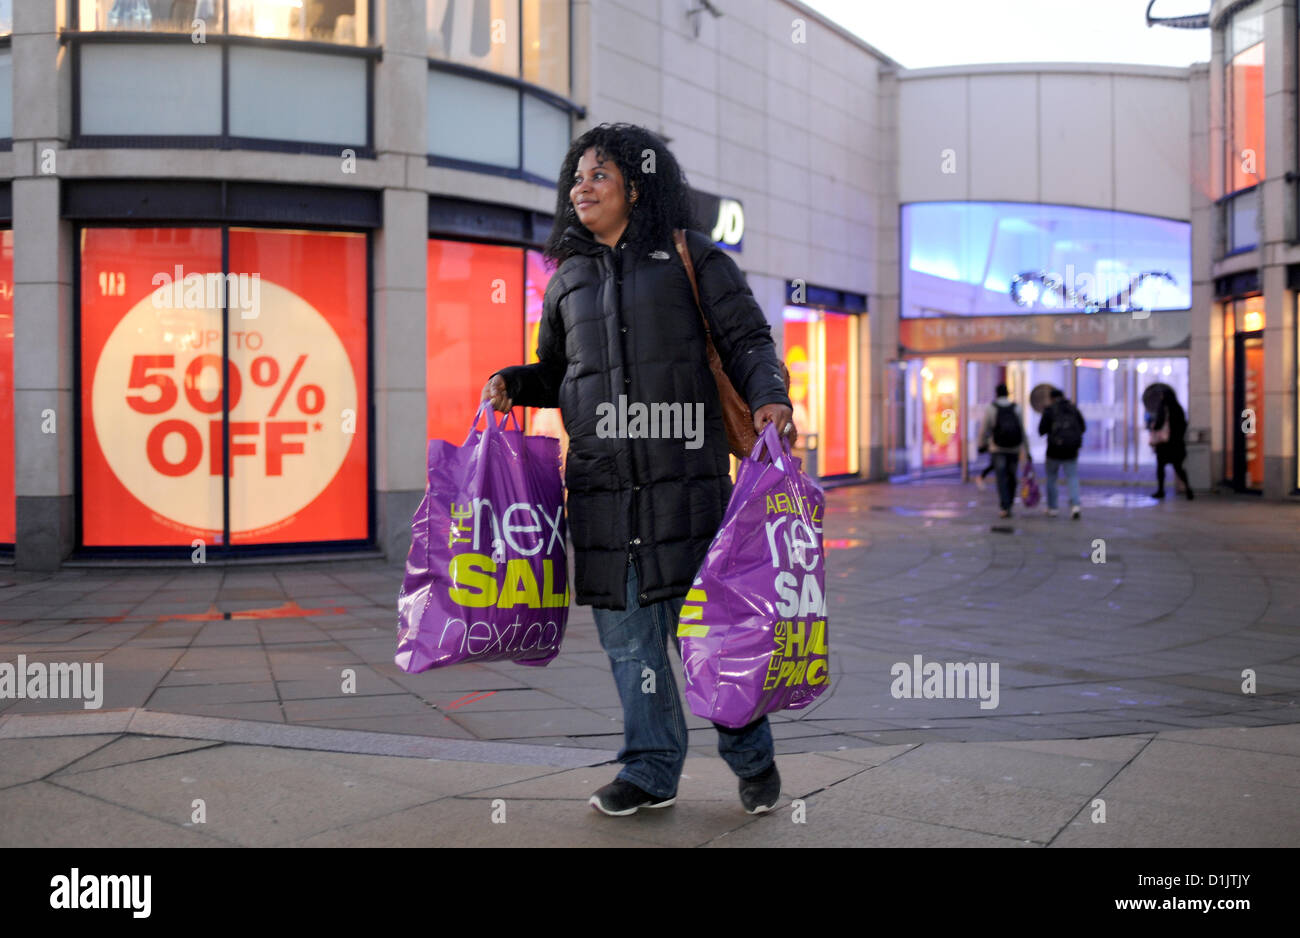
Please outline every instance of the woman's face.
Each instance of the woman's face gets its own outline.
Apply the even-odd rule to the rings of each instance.
[[[624,178],[613,159],[602,160],[594,148],[590,148],[582,155],[576,168],[570,193],[570,199],[578,219],[600,241],[614,247],[627,225],[631,205],[625,194]]]

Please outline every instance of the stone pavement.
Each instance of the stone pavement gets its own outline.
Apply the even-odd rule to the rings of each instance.
[[[111,569],[90,566],[48,575],[0,569],[0,661],[102,661],[106,683],[101,711],[84,710],[79,701],[0,700],[0,844],[180,843],[1005,844],[1297,845],[1300,836],[1300,505],[1211,496],[1157,503],[1121,486],[1087,486],[1081,522],[1026,513],[999,523],[992,494],[949,482],[844,487],[829,492],[826,524],[833,688],[808,709],[772,718],[788,801],[775,818],[743,816],[707,723],[691,717],[691,757],[677,807],[624,820],[596,817],[581,802],[609,778],[621,731],[619,704],[587,607],[574,607],[562,654],[545,670],[489,663],[408,676],[393,665],[394,600],[403,570],[382,561]],[[895,699],[891,668],[922,662],[998,664],[998,699]],[[206,799],[208,823],[188,826],[191,798]],[[1107,823],[1093,822],[1095,797],[1106,801]],[[490,822],[496,798],[508,813],[505,825]],[[342,693],[345,668],[355,673],[355,693]],[[791,823],[798,796],[808,823]]]
[[[898,744],[780,756],[784,798],[772,814],[750,818],[739,808],[735,780],[719,758],[689,757],[674,806],[620,819],[598,815],[584,804],[592,791],[613,777],[613,767],[579,764],[601,759],[594,751],[512,744],[490,752],[483,743],[445,743],[413,737],[297,728],[228,720],[119,711],[87,716],[19,716],[0,722],[0,847],[215,846],[1028,846],[1295,847],[1300,837],[1300,727],[1219,728],[1055,741]]]

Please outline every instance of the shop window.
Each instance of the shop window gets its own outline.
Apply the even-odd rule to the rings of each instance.
[[[81,30],[151,32],[176,32],[191,33],[194,19],[202,19],[208,31],[221,31],[224,0],[188,0],[184,2],[169,0],[78,0],[78,25]]]
[[[287,48],[268,49],[237,47],[229,49],[229,120],[231,136],[321,143],[356,144],[367,140],[367,64],[364,59],[325,54],[306,53]],[[303,88],[311,88],[311,94],[303,94]]]
[[[557,177],[570,141],[570,120],[568,112],[555,107],[531,95],[524,94],[522,99],[524,112],[523,139],[524,154],[523,169],[532,176],[547,180],[553,180]]]
[[[1264,475],[1264,439],[1265,419],[1264,351],[1263,332],[1265,325],[1264,297],[1258,295],[1230,300],[1224,303],[1224,359],[1227,412],[1227,426],[1225,460],[1226,475],[1239,491],[1256,491],[1262,488]]]
[[[223,270],[221,228],[87,228],[81,233],[80,350],[82,544],[87,547],[233,545],[365,540],[369,535],[369,484],[366,238],[362,234],[234,229],[228,231],[229,268]]]
[[[801,459],[813,455],[817,474],[822,477],[858,473],[858,412],[857,371],[858,317],[850,314],[801,306],[786,306],[783,313],[784,355],[791,378],[790,396],[794,409],[794,419],[800,434],[799,447]]]
[[[1249,190],[1235,195],[1226,202],[1227,240],[1227,248],[1229,253],[1254,249],[1258,242],[1258,190]]]
[[[13,376],[13,229],[7,229],[0,233],[0,544],[13,544],[15,540],[15,454]]]
[[[923,410],[923,449],[922,464],[927,467],[956,464],[960,458],[960,436],[958,432],[958,363],[956,358],[927,358],[920,371],[921,399]]]
[[[196,29],[195,20],[201,20],[206,32],[225,32],[224,12],[229,9],[229,34],[266,38],[336,43],[354,45],[367,43],[369,35],[369,0],[78,0],[79,28],[85,30],[192,33]]]
[[[0,140],[11,141],[13,134],[13,99],[12,88],[13,80],[12,53],[10,48],[0,48]]]
[[[1265,112],[1264,79],[1265,49],[1262,4],[1256,3],[1233,14],[1227,33],[1226,118],[1225,124],[1227,141],[1225,195],[1257,185],[1265,176]]]
[[[503,167],[518,167],[520,163],[519,112],[521,95],[518,90],[459,75],[430,71],[428,75],[428,144],[430,154],[446,158]],[[465,127],[475,127],[475,133],[465,133]]]
[[[428,75],[427,120],[428,153],[432,162],[500,168],[548,185],[553,184],[570,141],[570,109],[517,86],[431,69]],[[463,133],[465,126],[478,128],[474,134]]]
[[[571,112],[582,112],[566,99],[569,92],[569,0],[429,0],[427,7],[428,49],[430,60],[427,101],[428,154],[431,163],[471,168],[490,167],[546,184],[552,184],[571,138]],[[473,124],[479,131],[466,136],[462,128]],[[465,66],[490,74],[478,75],[465,71]]]
[[[530,250],[525,252],[526,262],[526,302],[525,311],[526,333],[526,363],[538,362],[537,348],[545,294],[552,272],[548,267],[544,257],[540,252]],[[567,438],[559,408],[528,408],[526,415],[528,433],[560,438],[562,458],[567,449]]]
[[[0,36],[7,36],[12,34],[13,15],[13,0],[0,0]]]
[[[570,89],[569,76],[570,69],[569,46],[569,0],[522,0],[523,30],[523,77],[525,81],[541,86],[561,95],[567,95]]]
[[[1191,306],[1191,223],[1144,215],[1058,205],[993,202],[936,202],[903,205],[901,235],[903,266],[901,315],[905,318],[1063,312],[1121,312],[1133,310],[1183,310]]]
[[[218,136],[222,130],[222,53],[217,45],[86,44],[81,47],[80,133],[84,135],[195,136]],[[158,82],[158,74],[186,74],[185,82]]]
[[[432,59],[469,66],[535,84],[562,96],[569,94],[569,0],[427,0],[428,55]]]
[[[518,248],[430,239],[427,248],[427,371],[427,437],[461,443],[465,438],[470,422],[480,404],[482,388],[489,377],[500,368],[525,362],[525,288],[524,251]]]
[[[247,147],[295,152],[337,152],[352,147],[358,156],[370,156],[370,71],[381,50],[369,45],[369,0],[78,0],[71,49],[78,78],[72,145],[90,147],[208,144],[217,148]],[[156,34],[156,38],[136,36],[126,44],[96,34],[117,31]],[[284,41],[253,44],[240,37]],[[178,76],[176,81],[159,82],[158,75]],[[306,42],[331,44],[333,48],[302,45]],[[0,129],[3,133],[4,112],[0,108]]]

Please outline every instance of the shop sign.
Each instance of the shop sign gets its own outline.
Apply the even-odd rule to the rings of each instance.
[[[1063,314],[907,319],[900,320],[899,344],[901,353],[1021,353],[1041,351],[1118,350],[1153,352],[1186,351],[1190,345],[1190,311],[1156,311],[1141,319],[1126,313]]]
[[[738,252],[743,250],[744,222],[744,213],[742,204],[738,199],[726,198],[693,190],[694,205],[698,220],[710,234],[713,241],[721,248]]]

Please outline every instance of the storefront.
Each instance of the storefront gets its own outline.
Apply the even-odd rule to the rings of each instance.
[[[551,275],[539,247],[550,229],[551,216],[442,198],[430,199],[430,237],[427,244],[426,394],[428,439],[463,440],[480,402],[484,381],[499,368],[536,360],[536,347],[545,290]],[[528,431],[562,437],[558,411],[529,409],[525,418]]]
[[[790,397],[794,408],[794,421],[800,429],[798,452],[810,474],[823,478],[857,476],[859,472],[860,383],[858,350],[860,338],[866,327],[867,299],[862,295],[809,285],[797,280],[786,283],[787,303],[783,310],[784,358],[791,377]]]
[[[1031,454],[1040,460],[1046,452],[1029,399],[1034,388],[1044,384],[1058,388],[1077,403],[1089,425],[1080,459],[1114,477],[1148,472],[1154,461],[1146,441],[1143,393],[1150,384],[1165,383],[1187,404],[1190,337],[1190,226],[1187,222],[1078,207],[1015,203],[922,203],[902,206],[903,258],[899,358],[890,369],[888,471],[897,476],[968,469],[973,462],[984,409],[1004,383],[1026,418]]]
[[[1222,477],[1235,491],[1259,494],[1264,487],[1267,432],[1265,397],[1265,301],[1259,287],[1258,275],[1252,272],[1222,279],[1217,283],[1222,295],[1216,305],[1222,317],[1223,336],[1224,442]]]
[[[76,220],[77,547],[85,553],[228,556],[273,549],[336,549],[363,545],[373,540],[368,231],[379,219],[372,193],[334,194],[331,206],[316,198],[301,228],[251,224],[259,213],[281,218],[307,194],[296,187],[227,187],[224,200],[204,185],[83,183],[69,187],[67,213]],[[143,222],[140,211],[125,211],[117,221],[106,217],[128,204],[173,217]],[[208,210],[192,211],[210,196]]]

